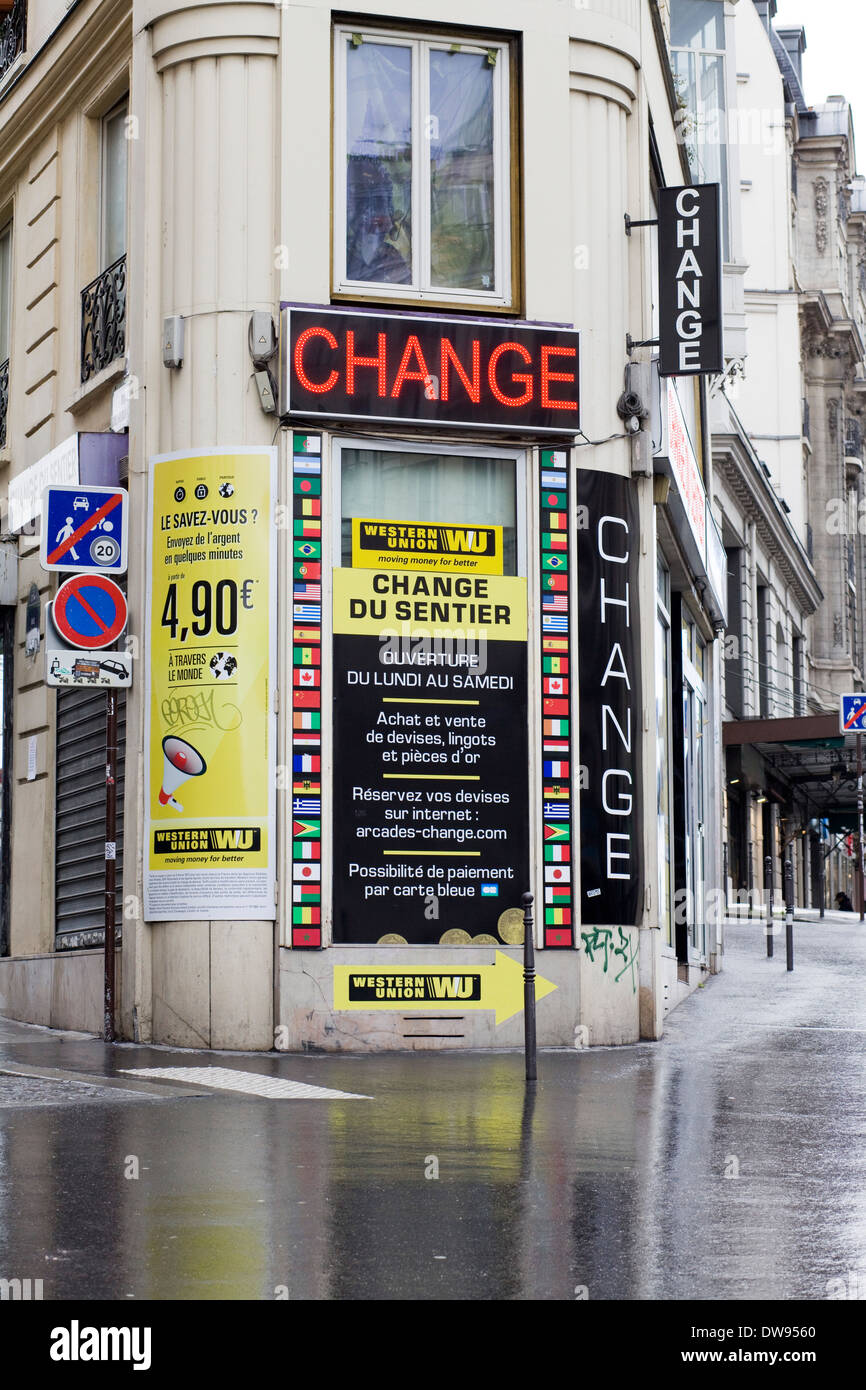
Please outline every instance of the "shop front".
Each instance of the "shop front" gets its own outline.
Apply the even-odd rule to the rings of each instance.
[[[291,777],[286,856],[291,862],[291,900],[284,903],[279,1015],[286,1048],[513,1044],[521,1034],[523,894],[533,893],[536,942],[543,949],[539,1037],[573,1044],[578,988],[573,829],[572,681],[575,558],[573,438],[579,427],[577,333],[571,328],[542,329],[522,324],[287,309],[282,324],[282,400],[291,438]]]

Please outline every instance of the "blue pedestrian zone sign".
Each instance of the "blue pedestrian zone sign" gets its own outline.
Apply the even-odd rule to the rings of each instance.
[[[120,487],[62,485],[48,486],[43,495],[40,559],[43,569],[80,573],[122,574],[126,572],[128,541],[128,493]]]
[[[842,733],[866,733],[866,693],[841,695],[841,713],[840,724]]]

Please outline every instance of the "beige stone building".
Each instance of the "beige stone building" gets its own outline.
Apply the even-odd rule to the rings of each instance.
[[[518,961],[522,892],[534,893],[539,974],[554,987],[539,1003],[539,1041],[568,1047],[660,1036],[667,1011],[721,963],[721,927],[711,902],[721,882],[719,633],[724,629],[724,554],[712,510],[710,437],[703,379],[682,377],[660,396],[664,438],[617,413],[630,363],[649,364],[657,324],[654,232],[624,225],[655,218],[659,188],[689,183],[671,69],[669,7],[654,0],[405,2],[399,21],[380,3],[338,16],[324,3],[18,0],[0,29],[0,259],[3,541],[9,623],[4,642],[3,954],[0,958],[0,1012],[43,1024],[100,1029],[102,1017],[105,722],[102,691],[47,688],[45,608],[59,581],[39,564],[39,509],[43,484],[106,484],[129,492],[128,646],[134,682],[121,701],[118,858],[119,1030],[124,1037],[190,1046],[263,1049],[512,1046],[523,1036],[519,1012],[498,1020],[491,973]],[[234,458],[236,491],[244,450],[274,451],[276,484],[263,541],[276,556],[268,638],[257,657],[274,663],[263,735],[241,773],[269,787],[256,911],[244,912],[227,876],[195,881],[189,845],[244,818],[219,800],[209,730],[167,722],[151,698],[160,625],[181,645],[156,563],[155,459],[177,455],[178,477],[194,479],[204,453]],[[498,733],[457,765],[476,802],[442,791],[435,851],[381,849],[399,821],[386,763],[361,763],[378,719],[349,677],[386,670],[338,620],[340,594],[367,592],[353,527],[367,518],[429,528],[488,525],[498,539],[490,593],[525,594],[524,623],[486,653],[504,697],[469,701]],[[417,807],[441,774],[415,774],[445,728],[402,738]],[[732,355],[742,332],[741,277],[731,255],[725,281]],[[239,637],[237,677],[212,643],[201,661],[239,697],[245,654]],[[184,878],[156,879],[157,825],[166,825]],[[419,971],[451,983],[392,1000],[373,982],[367,1010],[358,972],[392,991],[415,989]],[[30,588],[38,590],[40,642],[27,641]],[[616,620],[625,626],[597,672],[592,665]],[[476,1008],[430,1007],[452,989]],[[419,886],[414,905],[396,895],[403,876]],[[178,915],[152,909],[158,882]],[[374,582],[401,592],[385,561]],[[624,703],[604,703],[615,677]]]

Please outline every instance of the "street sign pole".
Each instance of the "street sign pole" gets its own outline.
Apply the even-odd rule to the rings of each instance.
[[[116,791],[117,743],[117,692],[110,688],[106,693],[106,757],[105,770],[106,792],[105,845],[104,1016],[104,1041],[111,1042],[115,1041],[115,930],[116,908]]]
[[[864,881],[863,858],[864,823],[863,774],[862,741],[862,733],[857,732],[857,799],[858,821],[857,872],[860,922],[864,921],[864,913],[866,909],[864,902]]]

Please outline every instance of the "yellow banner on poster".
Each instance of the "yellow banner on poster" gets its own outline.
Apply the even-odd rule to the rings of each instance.
[[[352,564],[354,568],[372,568],[425,569],[473,574],[503,574],[503,528],[499,526],[482,526],[451,525],[382,519],[352,518]]]
[[[527,642],[527,587],[525,578],[514,577],[364,570],[341,568],[333,570],[333,614],[335,634],[386,636],[395,633],[409,638],[422,637]]]
[[[238,448],[165,456],[151,461],[147,675],[145,917],[152,920],[273,918],[274,910],[275,741],[273,723],[274,646],[271,616],[275,599],[275,548],[272,518],[276,455],[275,450]]]

